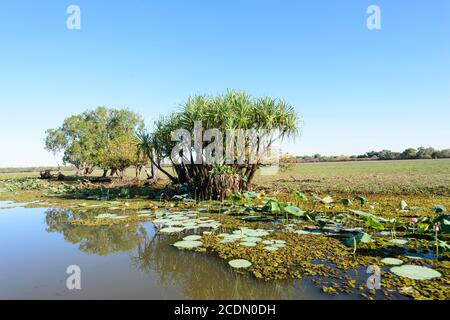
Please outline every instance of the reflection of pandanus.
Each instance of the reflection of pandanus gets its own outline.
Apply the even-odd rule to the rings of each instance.
[[[146,236],[146,230],[142,228],[140,223],[130,223],[126,229],[122,224],[114,225],[109,225],[91,226],[70,224],[75,214],[69,210],[61,209],[49,209],[46,213],[46,222],[48,226],[47,232],[59,232],[63,234],[65,240],[71,243],[79,243],[79,249],[84,252],[92,253],[100,255],[105,255],[112,252],[129,251],[135,248],[142,238]]]
[[[184,296],[195,299],[290,299],[293,295],[293,282],[283,281],[283,287],[276,282],[267,282],[255,279],[249,274],[238,273],[230,268],[224,260],[202,253],[187,251],[180,251],[171,245],[179,238],[168,235],[158,235],[144,241],[137,246],[137,256],[133,257],[134,265],[143,272],[149,272],[154,271],[158,274],[160,283],[165,284],[174,283],[184,289]]]

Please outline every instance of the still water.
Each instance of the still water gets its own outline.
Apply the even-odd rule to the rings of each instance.
[[[152,222],[123,224],[112,226],[91,226],[73,225],[68,222],[71,212],[65,209],[51,208],[40,208],[28,209],[21,207],[0,210],[0,299],[322,299],[331,297],[325,295],[308,280],[268,282],[256,280],[250,276],[238,274],[229,267],[226,262],[209,254],[181,251],[170,245],[180,236],[156,235]],[[69,290],[66,286],[66,268],[71,265],[78,265],[81,270],[81,290]]]

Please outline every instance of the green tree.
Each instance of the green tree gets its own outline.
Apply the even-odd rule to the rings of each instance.
[[[401,159],[416,159],[417,155],[417,150],[413,148],[409,148],[405,150],[401,153]]]
[[[107,145],[99,153],[99,159],[102,164],[106,167],[118,171],[121,178],[124,178],[125,170],[132,165],[138,163],[138,158],[137,143],[135,139],[131,134],[118,136],[108,141]]]
[[[104,169],[106,175],[106,170],[111,169],[116,169],[109,166],[110,162],[105,162],[105,157],[100,156],[108,148],[112,147],[110,142],[115,139],[125,136],[131,136],[135,135],[136,130],[142,130],[144,126],[141,116],[129,110],[109,109],[101,106],[94,110],[88,110],[78,115],[74,115],[65,119],[61,127],[54,129],[46,130],[45,148],[55,154],[62,153],[63,162],[71,164],[75,166],[77,170],[77,174],[90,174],[96,166]]]
[[[432,159],[434,154],[436,150],[435,149],[430,147],[429,148],[419,147],[417,151],[417,158],[420,159]]]

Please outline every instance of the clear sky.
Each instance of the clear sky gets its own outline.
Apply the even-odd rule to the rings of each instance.
[[[288,145],[286,150],[298,154],[357,154],[385,148],[400,151],[407,147],[432,146],[438,148],[450,148],[450,0],[388,0],[326,0],[162,0],[158,1],[46,0],[9,0],[0,3],[0,167],[11,166],[55,165],[54,157],[42,149],[45,129],[59,126],[65,117],[101,105],[112,107],[127,107],[142,114],[149,124],[160,115],[175,110],[189,95],[197,93],[221,93],[229,89],[245,90],[255,96],[267,95],[283,98],[295,106],[302,117],[304,125],[301,137]],[[81,30],[66,29],[67,8],[72,3],[81,8]],[[381,30],[368,30],[366,8],[373,3],[381,8]]]

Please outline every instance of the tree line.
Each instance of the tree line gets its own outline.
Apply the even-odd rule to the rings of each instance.
[[[323,156],[319,154],[312,155],[296,156],[294,157],[297,162],[327,162],[348,161],[383,160],[402,160],[425,159],[439,159],[450,158],[450,149],[446,149],[438,150],[431,147],[427,148],[423,147],[416,148],[408,148],[401,152],[395,152],[390,150],[370,151],[362,155],[355,155],[349,156],[345,155],[335,156]]]

